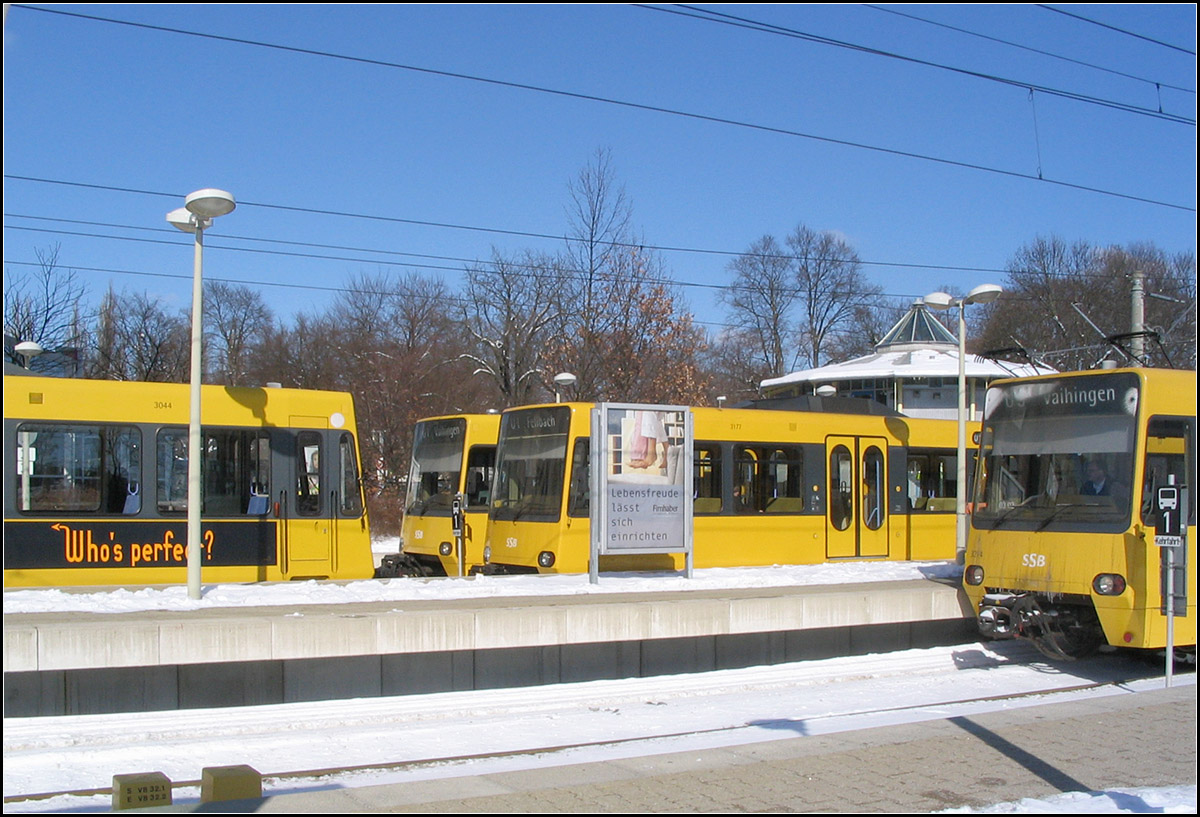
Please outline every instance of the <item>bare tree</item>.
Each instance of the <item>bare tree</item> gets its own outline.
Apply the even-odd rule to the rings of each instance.
[[[632,209],[623,187],[617,183],[609,151],[600,149],[568,186],[569,199],[567,241],[561,266],[569,273],[556,293],[560,302],[550,344],[545,350],[547,380],[556,372],[569,371],[577,377],[572,393],[581,399],[592,399],[601,392],[606,375],[603,360],[606,350],[597,343],[612,327],[612,322],[624,318],[631,282],[620,280],[632,242],[631,229]]]
[[[585,400],[636,400],[648,402],[675,402],[699,399],[708,379],[701,375],[700,356],[704,348],[704,333],[695,327],[689,314],[680,307],[680,299],[661,271],[658,256],[628,247],[624,252],[613,254],[609,261],[609,283],[594,301],[595,314],[589,323],[568,321],[566,330],[549,342],[544,355],[548,371],[587,372],[571,389],[572,397]]]
[[[473,374],[482,375],[492,383],[503,407],[531,402],[542,386],[542,349],[547,344],[547,331],[559,318],[558,295],[565,277],[557,259],[528,251],[516,258],[508,258],[495,251],[490,263],[478,263],[467,270],[467,291],[464,299],[465,325],[473,348],[460,357],[474,366]]]
[[[594,302],[598,290],[604,289],[611,278],[612,258],[630,243],[632,209],[623,187],[617,184],[609,149],[598,149],[592,160],[568,186],[570,201],[567,212],[569,227],[567,245],[568,267],[578,275],[580,289],[579,299],[585,318],[595,313]]]
[[[5,270],[4,301],[4,334],[15,342],[34,341],[53,354],[40,356],[31,363],[32,368],[49,373],[75,375],[86,338],[82,311],[87,289],[74,271],[59,266],[59,244],[47,249],[34,249],[38,262],[37,270],[28,273]],[[19,363],[12,348],[5,343],[6,360]]]
[[[780,376],[790,371],[796,355],[797,307],[799,292],[791,260],[773,236],[765,235],[754,242],[748,250],[729,264],[728,270],[734,275],[728,288],[722,291],[721,299],[727,306],[731,324],[738,330],[736,336],[740,341],[748,343],[756,352],[747,362],[751,364],[757,380]]]
[[[637,296],[627,322],[607,338],[605,346],[608,350],[610,381],[607,394],[611,398],[656,403],[695,404],[702,401],[710,387],[710,380],[701,364],[705,346],[704,332],[694,325],[690,314],[680,306],[678,294],[660,280],[645,287]]]
[[[260,292],[245,286],[213,282],[205,283],[206,291],[204,299],[205,322],[210,333],[209,349],[210,362],[207,368],[211,375],[211,382],[232,385],[248,385],[249,358],[251,347],[262,339],[265,330],[272,324],[272,315]]]
[[[725,396],[731,405],[760,397],[760,383],[769,376],[760,358],[756,352],[760,345],[760,338],[756,332],[749,329],[729,328],[709,339],[703,359],[703,365],[710,382],[710,398]]]
[[[861,264],[856,252],[847,242],[830,232],[816,232],[800,224],[787,238],[786,243],[793,260],[797,285],[800,292],[802,358],[809,367],[818,367],[826,361],[825,347],[833,336],[848,329],[854,323],[855,309],[879,296],[881,289],[867,282],[861,271]]]
[[[1195,260],[1188,254],[1171,256],[1151,244],[1098,248],[1080,240],[1069,244],[1059,237],[1039,237],[1017,251],[1007,265],[1008,277],[1003,298],[979,312],[981,322],[977,332],[979,349],[1020,347],[1061,370],[1094,368],[1105,357],[1130,365],[1133,358],[1109,345],[1105,338],[1131,331],[1132,272],[1143,273],[1145,291],[1159,296],[1145,300],[1145,324],[1158,332],[1163,346],[1149,344],[1146,349],[1152,364],[1195,367]]]
[[[888,299],[878,297],[858,303],[853,307],[851,320],[847,322],[843,330],[835,335],[828,344],[826,350],[828,360],[845,360],[872,353],[875,346],[911,307],[911,302],[901,299]]]
[[[368,486],[382,497],[385,493],[397,500],[408,470],[412,428],[418,419],[428,416],[479,410],[478,381],[471,378],[469,365],[460,359],[464,349],[462,330],[452,314],[454,303],[443,282],[412,273],[396,278],[387,272],[358,274],[335,301],[330,310],[332,333],[329,339],[331,353],[341,362],[342,387],[355,394]]]
[[[140,293],[118,295],[110,289],[101,302],[88,363],[88,376],[104,379],[168,382],[187,382],[190,376],[190,322],[185,313],[169,313],[159,299]]]
[[[623,187],[618,184],[609,150],[599,150],[568,186],[569,197],[567,242],[561,266],[565,273],[552,296],[557,300],[541,356],[543,385],[551,391],[550,378],[557,372],[568,371],[577,377],[568,394],[581,400],[664,400],[695,392],[700,381],[696,356],[703,347],[703,338],[681,306],[677,291],[664,272],[661,258],[633,237],[631,205]]]

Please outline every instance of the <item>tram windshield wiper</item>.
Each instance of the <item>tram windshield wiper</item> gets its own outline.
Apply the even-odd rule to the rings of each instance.
[[[1084,503],[1064,503],[1056,506],[1054,510],[1035,528],[1034,533],[1039,532],[1043,530],[1066,509],[1082,507],[1089,507]]]
[[[1036,501],[1044,495],[1042,494],[1035,494],[1028,497],[1019,503],[1005,510],[996,520],[994,524],[995,528],[1003,527],[1004,523],[1019,510],[1023,510],[1030,511],[1035,505]]]

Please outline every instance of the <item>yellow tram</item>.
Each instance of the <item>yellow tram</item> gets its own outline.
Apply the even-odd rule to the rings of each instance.
[[[1160,650],[1168,643],[1163,553],[1155,541],[1156,496],[1163,485],[1188,486],[1188,500],[1181,512],[1187,548],[1176,547],[1174,640],[1177,647],[1189,648],[1193,661],[1196,635],[1196,372],[1149,369],[1117,369],[998,381],[988,391],[980,451],[980,468],[964,574],[964,588],[979,613],[981,632],[996,638],[1027,637],[1049,656],[1067,660],[1087,654],[1101,645]]]
[[[761,408],[692,408],[694,443],[692,459],[694,567],[718,567],[820,563],[838,559],[938,560],[955,558],[957,422],[866,412]],[[565,403],[509,409],[502,414],[484,557],[487,572],[587,573],[590,554],[590,432],[593,403]],[[681,554],[611,554],[600,557],[599,569],[682,569]],[[840,404],[868,408],[868,401],[848,400]]]
[[[378,574],[382,577],[409,575],[466,575],[483,565],[482,555],[486,533],[489,494],[493,473],[500,415],[493,413],[456,415],[421,419],[415,426],[407,495],[403,518],[401,554],[384,556]]]
[[[4,586],[185,584],[189,398],[187,384],[104,381],[26,376],[4,377]],[[345,393],[289,389],[202,386],[202,580],[206,582],[247,582],[318,578],[370,578],[374,568],[361,483],[353,398]]]

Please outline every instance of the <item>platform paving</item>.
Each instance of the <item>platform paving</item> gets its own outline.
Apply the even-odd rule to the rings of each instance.
[[[199,806],[179,805],[153,811],[221,811],[359,813],[385,812],[462,813],[742,813],[757,812],[876,813],[929,812],[955,808],[976,808],[1028,798],[1046,798],[1069,792],[1095,792],[1124,788],[1196,785],[1196,688],[1191,682],[1171,688],[1028,706],[989,713],[809,737],[796,737],[733,747],[544,768],[528,771],[349,789],[339,788]],[[1129,801],[1122,804],[1131,811],[1151,810]]]

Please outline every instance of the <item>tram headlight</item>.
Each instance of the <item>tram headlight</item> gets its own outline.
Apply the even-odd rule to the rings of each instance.
[[[538,558],[537,560],[540,567],[549,568],[553,566],[555,562],[555,554],[550,551],[543,551],[538,554]]]
[[[964,579],[966,583],[971,586],[977,586],[983,583],[984,575],[984,571],[981,565],[968,565],[964,571]]]
[[[490,564],[491,553],[491,549],[490,544],[484,546],[482,553],[483,562],[486,564]]]
[[[452,554],[453,548],[452,544],[449,542],[442,542],[439,546],[439,554],[442,556],[448,556]]]
[[[1100,595],[1111,596],[1116,596],[1122,594],[1126,587],[1126,581],[1124,577],[1118,574],[1099,574],[1093,579],[1092,586],[1095,592]]]

